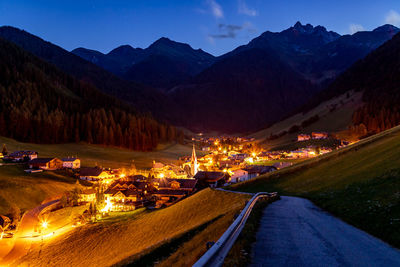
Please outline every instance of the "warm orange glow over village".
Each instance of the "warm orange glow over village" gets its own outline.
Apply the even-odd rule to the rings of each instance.
[[[148,1],[65,1],[1,0],[0,9],[0,267],[27,266],[41,267],[168,266],[218,267],[223,266],[400,266],[400,4],[398,0],[376,1],[259,1],[254,0]]]

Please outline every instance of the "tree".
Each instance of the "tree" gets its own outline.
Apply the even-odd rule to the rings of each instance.
[[[97,213],[96,206],[93,202],[91,203],[90,204],[88,211],[90,215],[95,215]]]
[[[60,202],[60,203],[63,208],[67,206],[68,204],[68,200],[65,194],[61,197]]]
[[[78,205],[78,203],[80,196],[81,190],[77,187],[76,187],[72,190],[71,195],[72,206],[73,205],[75,206]]]
[[[9,220],[8,220],[4,222],[4,225],[0,225],[0,229],[1,233],[0,236],[0,240],[1,240],[5,231],[9,228],[11,224]]]
[[[2,153],[3,155],[7,155],[8,153],[8,151],[5,144],[3,144]]]
[[[21,211],[20,211],[19,207],[15,204],[11,204],[9,211],[10,217],[13,221],[14,226],[15,225],[19,222],[20,218]]]

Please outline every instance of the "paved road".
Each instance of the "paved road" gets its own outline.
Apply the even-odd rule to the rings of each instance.
[[[4,266],[10,264],[17,259],[25,255],[29,250],[31,246],[33,240],[31,235],[36,235],[38,234],[34,231],[37,226],[39,222],[38,216],[46,209],[58,203],[60,199],[56,199],[45,203],[29,211],[22,216],[21,222],[19,226],[18,231],[15,236],[16,240],[14,246],[10,252],[2,259],[0,259],[0,266]]]
[[[307,200],[293,197],[282,197],[282,199],[271,204],[265,209],[262,219],[256,242],[253,247],[252,266],[400,266],[400,251],[391,247],[380,240],[328,214]]]

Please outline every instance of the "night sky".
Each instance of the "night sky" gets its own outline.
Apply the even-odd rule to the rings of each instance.
[[[305,1],[285,0],[234,0],[230,1],[214,0],[173,1],[163,0],[119,0],[97,1],[71,0],[67,1],[57,0],[0,0],[0,25],[10,25],[26,30],[68,50],[81,47],[107,52],[120,45],[127,44],[132,46],[145,48],[160,37],[167,37],[176,41],[188,43],[195,48],[200,48],[214,55],[219,55],[227,52],[240,45],[245,44],[266,30],[280,31],[293,25],[298,21],[324,26],[341,34],[348,34],[362,29],[371,30],[386,23],[400,26],[400,0],[379,1],[373,0],[351,0],[323,1],[309,0]]]

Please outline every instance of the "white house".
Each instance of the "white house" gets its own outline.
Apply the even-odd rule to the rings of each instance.
[[[311,136],[307,134],[299,134],[298,137],[298,141],[303,141],[310,140],[311,138]]]
[[[233,173],[230,179],[231,182],[234,183],[235,183],[248,180],[248,172],[244,170],[241,169],[233,171]]]
[[[63,168],[76,169],[80,168],[80,159],[76,158],[63,158],[62,160],[63,164]]]

